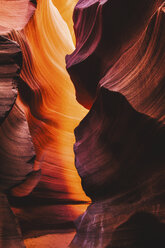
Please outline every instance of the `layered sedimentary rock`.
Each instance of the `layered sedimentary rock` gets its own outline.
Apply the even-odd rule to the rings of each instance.
[[[77,228],[77,234],[70,247],[104,247],[110,243],[113,233],[117,227],[126,221],[132,215],[138,211],[148,212],[158,216],[160,221],[165,221],[164,204],[164,195],[165,191],[164,184],[164,176],[165,170],[164,166],[165,160],[164,149],[165,127],[155,119],[149,117],[134,110],[124,96],[117,92],[112,92],[102,86],[94,104],[87,115],[81,122],[75,131],[76,141],[74,148],[76,160],[76,167],[82,180],[82,185],[84,190],[93,202],[87,210],[76,222]],[[129,236],[125,230],[125,240],[129,242]],[[120,238],[117,245],[122,245]],[[135,224],[135,229],[132,233],[136,232],[136,221]]]
[[[25,0],[1,0],[0,3],[0,34],[5,34],[14,29],[19,30],[23,29],[33,14],[35,10],[35,1]]]
[[[81,182],[74,166],[73,144],[74,140],[73,130],[81,120],[81,124],[75,130],[76,142],[74,147],[76,168],[81,178],[84,191],[93,201],[85,213],[76,221],[77,233],[70,247],[102,248],[109,247],[136,248],[141,236],[139,229],[145,230],[151,227],[143,243],[140,243],[140,248],[150,246],[151,242],[148,237],[152,236],[157,244],[164,243],[164,176],[164,152],[163,148],[165,131],[164,121],[164,8],[161,0],[135,1],[107,0],[82,0],[77,3],[74,13],[74,26],[76,38],[76,48],[74,52],[74,37],[71,18],[73,7],[76,1],[38,0],[35,14],[26,27],[20,31],[30,17],[36,1],[26,1],[10,1],[2,1],[15,6],[15,16],[20,18],[19,22],[9,18],[12,9],[7,8],[3,11],[5,18],[0,17],[0,33],[11,31],[8,37],[14,40],[20,45],[23,56],[23,64],[20,79],[17,70],[12,75],[11,80],[3,82],[2,86],[11,88],[8,107],[2,115],[8,118],[3,121],[0,133],[1,137],[0,158],[3,163],[1,177],[2,181],[1,188],[2,203],[0,207],[11,226],[3,228],[7,223],[1,222],[1,232],[9,242],[2,246],[10,246],[11,240],[15,240],[15,247],[22,246],[21,234],[14,216],[9,207],[5,193],[7,192],[13,211],[19,220],[24,237],[44,234],[53,232],[57,229],[68,229],[73,228],[73,220],[87,207],[84,203],[88,200],[81,187]],[[7,48],[12,67],[19,69],[21,64],[15,58],[17,44],[3,38],[1,42],[7,44]],[[84,119],[87,111],[76,102],[74,88],[65,68],[65,56],[68,52],[72,54],[66,58],[67,68],[74,83],[78,102],[91,110]],[[12,107],[16,97],[16,83],[19,92],[16,104]],[[16,82],[12,80],[16,76]],[[0,100],[5,101],[3,96]],[[35,158],[34,147],[36,152]],[[40,180],[41,169],[42,175]]]
[[[41,180],[33,192],[28,196],[20,199],[11,197],[10,200],[13,210],[21,222],[21,227],[24,235],[29,236],[39,235],[43,233],[49,233],[58,228],[62,229],[73,227],[73,220],[86,209],[86,203],[89,199],[82,190],[81,182],[74,165],[74,155],[73,151],[74,137],[74,129],[87,112],[84,108],[77,103],[75,96],[74,88],[65,67],[65,55],[74,50],[74,45],[71,34],[71,21],[68,17],[71,13],[74,1],[70,1],[70,4],[66,3],[62,5],[57,1],[57,5],[58,9],[54,6],[52,1],[37,1],[37,9],[33,17],[23,31],[13,31],[7,36],[14,40],[20,45],[23,55],[23,64],[21,72],[21,80],[19,77],[18,84],[19,97],[17,100],[18,105],[23,109],[26,115],[36,151],[36,158],[33,169],[37,170],[41,168],[42,172]],[[41,210],[37,210],[39,205]],[[64,22],[63,18],[68,22]]]
[[[133,2],[129,0],[124,1],[120,0],[108,1],[96,1],[98,0],[88,1],[84,0],[78,2],[74,10],[73,18],[74,22],[74,27],[76,38],[76,49],[72,54],[66,57],[67,68],[75,87],[77,100],[83,105],[88,108],[90,108],[95,98],[97,86],[100,80],[114,64],[122,54],[126,52],[141,36],[147,26],[152,15],[154,14],[164,1],[163,0],[135,1]]]
[[[33,172],[33,165],[35,157],[34,148],[28,126],[24,113],[15,102],[17,95],[17,89],[19,78],[19,74],[22,63],[22,54],[20,48],[17,43],[10,40],[3,36],[1,36],[0,51],[1,68],[0,75],[0,104],[1,114],[0,118],[1,122],[0,131],[0,192],[1,199],[0,204],[0,214],[1,218],[0,225],[0,247],[24,247],[18,221],[12,211],[8,202],[7,193],[11,192],[11,194],[18,197],[27,195],[31,192],[38,182],[40,178],[40,171]]]
[[[163,144],[164,142],[165,129],[163,125],[154,119],[152,119],[145,115],[135,111],[124,97],[119,93],[110,91],[102,87],[99,92],[97,99],[86,117],[82,120],[80,124],[75,130],[76,142],[74,148],[76,160],[76,167],[82,180],[82,184],[85,191],[93,200],[97,200],[108,197],[119,195],[133,189],[138,187],[148,180],[152,180],[152,175],[154,174],[160,173],[164,167],[165,159]]]
[[[3,36],[0,36],[0,124],[3,124],[2,123],[7,116],[11,109],[16,99],[17,95],[17,80],[16,78],[19,74],[21,66],[22,60],[22,54],[20,48],[16,42],[10,40]]]
[[[103,78],[99,81],[99,87],[103,86],[113,91],[117,91],[124,95],[134,108],[138,111],[146,114],[151,117],[158,119],[164,123],[165,106],[164,105],[165,93],[164,88],[165,76],[165,72],[164,68],[165,64],[165,48],[164,44],[165,38],[165,5],[160,8],[152,18],[148,26],[139,39],[128,51],[123,54],[120,58],[108,71]]]
[[[0,213],[1,217],[0,226],[0,246],[5,248],[6,247],[24,247],[22,239],[21,231],[18,224],[18,221],[12,211],[8,202],[7,195],[5,194],[11,194],[18,197],[28,195],[34,188],[38,184],[40,177],[40,171],[34,171],[33,173],[33,168],[35,156],[34,148],[29,131],[28,125],[24,114],[19,107],[15,104],[8,116],[3,123],[0,128],[0,169],[0,193],[1,197],[0,206]]]
[[[72,21],[73,10],[77,2],[77,0],[66,0],[68,1],[62,0],[52,0],[53,3],[56,7],[60,13],[62,17],[67,24],[69,29],[72,36],[73,41],[75,42],[75,36],[73,28],[73,19]]]
[[[32,173],[33,167],[34,157],[35,155],[34,148],[29,131],[28,125],[26,120],[24,114],[19,107],[15,104],[10,113],[8,117],[0,127],[0,135],[1,139],[0,148],[1,171],[0,176],[1,186],[1,190],[9,189],[14,186],[22,182],[31,171]]]
[[[18,221],[12,210],[8,201],[8,195],[11,195],[19,197],[28,195],[34,188],[37,184],[40,178],[40,171],[33,171],[33,167],[35,158],[35,153],[27,121],[24,112],[16,103],[16,98],[18,93],[19,75],[22,65],[22,53],[19,45],[15,42],[7,38],[6,33],[13,28],[19,29],[23,28],[31,16],[35,9],[29,1],[0,1],[0,34],[5,34],[5,36],[0,36],[0,199],[0,214],[1,218],[0,225],[0,247],[10,247],[14,248],[19,247],[25,247],[22,238],[22,236]],[[13,7],[16,8],[14,13]]]
[[[74,146],[76,167],[81,178],[84,191],[92,199],[92,203],[84,214],[76,220],[77,234],[69,247],[86,247],[90,248],[117,247],[127,248],[152,247],[165,245],[164,237],[165,233],[164,224],[165,220],[164,195],[165,191],[164,178],[165,173],[164,138],[165,133],[164,118],[165,109],[164,100],[164,92],[165,74],[164,70],[165,60],[164,6],[162,1],[140,1],[132,3],[131,1],[79,1],[74,10],[74,25],[76,37],[76,49],[72,54],[66,57],[68,71],[75,86],[77,99],[81,104],[91,109],[75,130],[76,142]],[[141,231],[144,230],[144,238]]]

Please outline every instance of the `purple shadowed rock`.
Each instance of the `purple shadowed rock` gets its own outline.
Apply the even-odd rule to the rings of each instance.
[[[11,109],[12,108],[17,96],[17,82],[16,78],[19,74],[22,64],[22,54],[21,50],[19,46],[16,42],[10,40],[3,36],[0,36],[0,124],[3,124],[2,123],[9,113]]]
[[[95,102],[86,117],[81,121],[79,126],[75,130],[76,142],[74,147],[76,168],[81,178],[83,188],[87,195],[92,199],[92,203],[87,210],[76,222],[77,234],[69,247],[94,248],[103,248],[111,242],[114,233],[116,229],[136,212],[143,211],[158,217],[160,221],[165,222],[164,206],[165,188],[164,178],[165,172],[165,155],[164,151],[165,141],[165,126],[160,122],[134,110],[124,96],[117,92],[113,92],[103,87],[100,89]],[[129,235],[124,237],[128,242],[130,237],[126,228],[125,232]],[[118,245],[122,245],[121,241],[119,238]],[[138,232],[135,228],[134,233]],[[131,248],[138,248],[136,246]]]
[[[74,13],[74,25],[76,37],[76,49],[72,54],[66,57],[67,68],[76,89],[77,101],[91,110],[75,130],[76,142],[74,146],[76,168],[81,178],[84,191],[92,199],[92,203],[84,214],[78,218],[76,222],[77,233],[70,246],[74,248],[102,248],[106,247],[119,248],[130,248],[157,247],[152,244],[161,244],[165,246],[165,229],[163,224],[165,220],[165,185],[164,181],[165,171],[165,128],[164,124],[165,104],[165,72],[164,68],[165,64],[165,11],[163,1],[88,1],[82,0],[76,5]],[[142,234],[140,230],[144,231],[143,235],[144,239],[140,238]],[[138,216],[138,212],[143,213]]]
[[[76,95],[78,102],[87,108],[91,107],[96,96],[96,91],[98,83],[107,72],[121,56],[124,53],[137,42],[147,26],[152,16],[158,9],[164,1],[162,0],[150,0],[146,1],[140,0],[133,1],[129,0],[106,0],[102,1],[98,0],[86,1],[88,0],[83,0],[78,2],[74,10],[73,19],[76,38],[76,48],[74,52],[66,57],[66,62],[67,68],[75,87],[76,91]]]
[[[23,112],[15,103],[8,116],[0,127],[0,189],[0,195],[1,199],[0,204],[0,213],[2,217],[0,223],[0,246],[4,248],[12,247],[13,248],[21,247],[25,247],[22,240],[21,233],[17,220],[15,216],[10,208],[7,198],[6,194],[10,192],[13,196],[20,197],[25,196],[31,193],[38,183],[41,175],[41,171],[33,171],[33,167],[35,158],[35,153],[27,121]]]

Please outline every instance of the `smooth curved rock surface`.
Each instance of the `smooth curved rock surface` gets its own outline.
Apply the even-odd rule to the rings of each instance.
[[[84,108],[76,102],[74,88],[65,67],[65,56],[68,51],[73,51],[74,45],[67,25],[62,18],[57,8],[54,6],[52,1],[38,1],[35,14],[24,30],[23,32],[13,32],[9,35],[12,39],[17,41],[20,46],[23,53],[23,66],[21,72],[21,78],[24,80],[19,80],[18,86],[20,94],[20,98],[23,103],[33,140],[37,155],[36,166],[42,167],[42,176],[40,185],[41,191],[46,187],[48,190],[47,197],[63,200],[76,200],[74,201],[88,200],[82,190],[79,178],[74,165],[74,155],[73,151],[74,137],[74,129],[87,112]],[[71,183],[75,179],[75,186]],[[46,15],[44,14],[46,9]]]
[[[85,118],[81,121],[79,126],[75,130],[76,142],[74,147],[76,167],[81,178],[83,188],[87,195],[92,199],[92,203],[84,214],[76,220],[77,233],[70,247],[81,247],[96,248],[106,247],[111,241],[114,232],[120,225],[128,220],[128,218],[140,211],[146,212],[158,217],[161,222],[165,222],[164,200],[165,188],[164,180],[165,170],[164,139],[165,141],[165,126],[160,122],[134,110],[124,96],[117,92],[112,92],[107,89],[102,87],[94,104]],[[129,233],[125,228],[125,240],[129,242]],[[113,247],[119,247],[123,244],[118,238],[118,246]],[[138,232],[138,228],[132,231],[134,234]]]
[[[152,18],[147,28],[136,44],[121,56],[120,58],[99,82],[99,87],[103,86],[113,91],[117,91],[124,95],[133,107],[138,111],[146,114],[163,122],[164,124],[165,107],[164,103],[165,99],[165,92],[164,88],[165,80],[165,44],[164,46],[165,38],[165,3],[157,12]]]
[[[23,64],[21,72],[21,80],[19,77],[18,84],[19,97],[16,103],[24,110],[29,126],[30,131],[34,144],[36,153],[36,157],[34,165],[34,170],[42,169],[40,182],[30,195],[23,197],[14,197],[10,196],[10,203],[14,212],[19,219],[24,237],[33,237],[39,235],[51,233],[58,229],[63,230],[74,228],[73,221],[75,219],[86,210],[88,198],[82,189],[81,182],[74,164],[74,158],[73,145],[75,140],[74,135],[74,129],[88,111],[76,102],[74,87],[65,68],[65,55],[74,50],[74,45],[71,34],[71,20],[67,17],[71,15],[71,11],[75,1],[68,1],[62,6],[60,1],[53,1],[37,1],[37,8],[35,13],[30,21],[23,31],[12,31],[8,36],[20,45],[23,55]],[[20,196],[20,189],[26,185],[26,181],[24,185],[22,184],[17,192]]]
[[[117,92],[112,92],[107,89],[102,87],[99,92],[97,99],[86,117],[81,121],[79,126],[75,130],[76,142],[74,146],[75,156],[75,164],[82,181],[83,188],[89,197],[96,201],[96,200],[108,198],[124,194],[135,189],[141,191],[140,187],[149,180],[150,184],[154,175],[161,174],[164,169],[165,160],[164,149],[165,129],[164,125],[160,122],[134,110],[124,96]],[[137,193],[136,197],[140,197]]]
[[[10,186],[9,200],[13,211],[18,218],[24,237],[32,237],[53,232],[57,230],[69,230],[74,228],[73,221],[79,214],[84,212],[88,198],[84,195],[74,164],[74,157],[72,149],[74,141],[73,129],[82,121],[76,130],[75,159],[77,169],[82,181],[82,185],[88,196],[92,198],[93,202],[82,216],[76,221],[77,233],[70,247],[79,247],[91,248],[120,245],[115,242],[119,241],[120,231],[124,224],[125,235],[128,242],[130,235],[126,229],[138,211],[144,211],[151,214],[151,218],[158,217],[157,227],[159,222],[164,222],[164,158],[164,99],[164,45],[164,7],[160,8],[163,1],[159,0],[137,1],[102,0],[78,1],[74,13],[74,17],[76,37],[76,49],[74,53],[74,36],[72,32],[72,22],[70,18],[75,0],[61,1],[46,1],[38,0],[35,14],[23,31],[12,31],[8,36],[17,41],[21,48],[23,55],[23,64],[21,74],[21,79],[17,78],[19,97],[8,117],[3,123],[1,133],[2,139],[1,154],[2,160],[7,168],[13,165],[18,167],[18,175],[14,176],[15,171],[11,169],[12,177],[8,178],[8,172],[3,179],[2,190],[6,192]],[[65,57],[66,53],[72,53],[67,59],[67,68],[75,85],[78,101],[90,110],[83,121],[87,111],[76,102],[74,88],[70,80],[65,67]],[[22,137],[20,142],[28,153],[29,163],[22,158],[24,154],[18,145],[14,146],[14,141],[19,141],[17,134],[27,134]],[[31,133],[37,155],[35,162],[33,155],[33,144],[28,142]],[[14,127],[12,120],[17,117],[14,123],[21,123],[20,129]],[[40,184],[36,187],[41,173],[40,166],[42,170]],[[26,122],[25,115],[29,125],[29,130]],[[11,119],[12,110],[14,114]],[[31,146],[32,155],[29,150]]]
[[[72,21],[73,11],[75,6],[77,2],[77,0],[52,0],[53,3],[56,7],[60,13],[62,17],[67,24],[69,29],[72,36],[72,38],[75,44],[75,36],[73,28],[73,19]]]
[[[164,115],[165,111],[164,96],[165,70],[164,72],[165,59],[164,6],[163,1],[140,2],[122,1],[79,1],[74,12],[74,24],[77,41],[75,51],[70,55],[66,57],[67,69],[75,86],[77,99],[81,104],[90,109],[88,113],[75,130],[76,142],[74,146],[76,167],[81,178],[84,191],[92,199],[92,203],[83,215],[79,217],[75,223],[77,228],[77,233],[70,246],[74,248],[95,248],[112,247],[133,248],[154,247],[154,244],[165,246],[164,236],[165,232],[165,204],[164,200],[165,188],[164,180],[165,170],[164,140],[165,136]],[[139,230],[143,225],[145,238],[141,239]],[[143,17],[138,12],[143,5],[143,12]],[[137,219],[138,213],[142,213],[139,217],[139,223]],[[151,8],[147,8],[148,3]],[[135,18],[137,13],[139,18]],[[153,229],[157,226],[157,230]]]
[[[79,1],[75,8],[73,17],[75,34],[76,36],[76,48],[74,52],[66,58],[67,69],[75,86],[77,101],[89,109],[92,105],[96,96],[96,89],[99,82],[105,74],[114,64],[119,58],[125,52],[138,41],[148,24],[152,16],[164,2],[163,0],[135,1],[125,0],[127,1],[118,0],[110,1],[112,0],[101,1],[97,0],[88,1]]]

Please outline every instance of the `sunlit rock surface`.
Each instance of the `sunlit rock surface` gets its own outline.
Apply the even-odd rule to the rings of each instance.
[[[71,34],[74,42],[75,42],[75,36],[73,28],[73,22],[72,18],[73,14],[73,10],[77,2],[77,0],[52,0],[53,3],[56,7],[60,13],[62,17],[67,24]]]
[[[21,77],[18,81],[19,98],[17,100],[18,105],[25,111],[36,152],[36,159],[34,165],[34,170],[39,170],[41,167],[41,178],[39,184],[29,196],[21,198],[16,198],[10,197],[10,202],[16,215],[19,219],[24,237],[30,237],[53,232],[58,229],[60,230],[74,228],[73,222],[78,216],[84,212],[87,206],[86,201],[90,201],[82,190],[81,181],[75,168],[74,161],[73,145],[75,141],[74,136],[74,129],[87,112],[82,106],[77,103],[75,95],[74,87],[65,68],[65,55],[74,51],[74,45],[71,34],[71,20],[66,16],[71,15],[74,1],[70,4],[62,5],[57,1],[58,10],[55,6],[52,1],[37,1],[37,8],[33,17],[23,31],[13,31],[7,36],[14,40],[20,45],[23,56],[23,63],[21,73]],[[66,23],[63,18],[68,22]]]

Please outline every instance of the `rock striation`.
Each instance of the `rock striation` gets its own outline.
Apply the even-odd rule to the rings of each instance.
[[[91,204],[83,215],[76,220],[77,233],[69,246],[75,248],[99,248],[110,247],[131,248],[165,246],[164,238],[165,232],[165,204],[164,200],[165,188],[164,182],[165,168],[164,143],[165,128],[164,124],[165,104],[164,99],[165,67],[165,48],[164,44],[165,38],[165,12],[164,1],[105,1],[82,1],[77,2],[73,16],[76,39],[76,48],[74,52],[66,57],[67,69],[74,84],[78,102],[90,110],[75,130],[76,141],[74,147],[76,167],[81,179],[83,189],[92,200]]]
[[[78,2],[74,10],[73,19],[76,38],[76,48],[74,52],[66,57],[66,61],[67,69],[75,86],[77,101],[89,109],[92,105],[96,96],[96,91],[98,83],[105,75],[120,57],[122,55],[139,40],[149,23],[150,19],[159,8],[160,8],[164,1],[163,0],[135,1],[133,2],[129,0],[124,1],[120,0],[116,1],[117,0],[108,1],[110,0],[93,0],[91,1],[83,0]]]
[[[13,106],[17,96],[17,82],[16,78],[19,74],[21,68],[22,60],[22,55],[21,50],[17,43],[8,39],[4,36],[0,36],[0,124],[3,124],[2,123],[9,113],[12,107]]]
[[[0,35],[2,34],[6,34],[12,30],[14,29],[16,30],[20,30],[24,28],[24,27],[32,16],[35,10],[36,1],[35,0],[29,1],[31,0],[1,0],[0,3]]]
[[[10,207],[7,196],[11,192],[12,195],[18,197],[25,196],[31,192],[38,182],[40,178],[40,171],[33,172],[33,168],[35,157],[35,153],[27,121],[24,113],[18,106],[15,101],[17,96],[18,91],[17,88],[19,80],[19,75],[22,64],[22,53],[19,45],[15,42],[8,39],[4,36],[1,36],[0,41],[0,59],[1,63],[0,68],[0,141],[0,199],[1,197],[0,206],[0,214],[1,218],[0,225],[0,247],[24,247],[20,228],[16,217]]]

